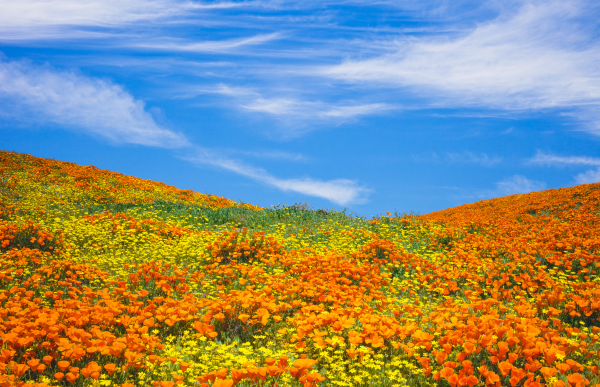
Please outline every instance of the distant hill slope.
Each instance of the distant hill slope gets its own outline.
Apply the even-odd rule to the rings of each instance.
[[[512,221],[526,215],[533,216],[549,216],[564,219],[570,219],[583,213],[598,215],[600,210],[600,183],[596,183],[564,188],[515,195],[480,201],[443,210],[420,216],[425,220],[463,225],[468,224],[486,225],[506,221]]]
[[[84,206],[99,204],[132,203],[130,202],[147,203],[158,201],[198,205],[211,208],[240,207],[257,209],[260,207],[233,202],[229,199],[212,195],[206,195],[188,190],[182,190],[169,185],[96,168],[92,166],[81,166],[73,163],[40,158],[21,153],[0,151],[0,196],[9,202],[18,199],[22,206],[25,198],[25,204],[44,206],[57,203]]]

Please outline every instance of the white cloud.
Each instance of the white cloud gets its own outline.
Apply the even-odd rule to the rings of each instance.
[[[553,165],[557,166],[574,165],[596,166],[600,166],[600,158],[581,156],[558,156],[537,151],[535,156],[528,160],[529,163],[541,165]],[[580,173],[574,176],[574,182],[577,184],[587,184],[600,182],[600,168],[597,168]]]
[[[0,17],[2,25],[8,27],[38,27],[48,25],[66,25],[107,26],[134,21],[142,19],[154,18],[174,12],[167,10],[175,3],[171,1],[148,1],[132,0],[128,1],[106,0],[31,0],[9,1],[4,0],[2,4],[3,11]]]
[[[327,181],[314,180],[309,178],[299,179],[285,179],[270,178],[266,182],[271,185],[284,191],[292,191],[311,196],[324,198],[336,204],[343,205],[354,203],[364,203],[366,200],[366,195],[371,191],[363,187],[360,187],[356,180],[339,179]]]
[[[119,28],[135,23],[161,20],[167,18],[184,15],[195,10],[204,10],[237,7],[245,4],[238,2],[224,2],[208,3],[177,0],[21,0],[1,0],[0,5],[0,40],[28,40],[88,37],[92,35],[84,30],[84,27]]]
[[[392,105],[384,103],[372,103],[368,104],[360,104],[345,106],[333,106],[319,113],[319,116],[323,117],[344,118],[354,117],[364,115],[379,114],[385,111],[394,109],[396,108]]]
[[[312,120],[349,119],[365,115],[380,114],[389,110],[398,109],[395,105],[384,103],[361,103],[349,102],[336,104],[319,101],[309,101],[303,100],[293,97],[265,97],[261,94],[249,88],[237,87],[231,87],[220,83],[217,87],[211,90],[205,90],[202,92],[211,92],[230,96],[237,99],[239,103],[239,107],[245,110],[261,113],[265,113],[284,120],[292,120],[296,122]]]
[[[281,151],[266,150],[260,151],[233,150],[232,150],[231,153],[239,154],[255,158],[264,159],[283,160],[297,162],[304,161],[308,158],[302,154],[298,153],[293,153]]]
[[[469,151],[465,151],[461,153],[447,153],[446,158],[448,161],[452,162],[469,163],[480,164],[484,166],[493,166],[498,164],[502,161],[502,157],[494,156],[491,157],[484,153],[477,154]]]
[[[545,153],[541,151],[537,151],[535,156],[528,160],[528,163],[543,165],[583,165],[600,166],[600,158],[589,157],[583,156],[559,156]]]
[[[170,51],[206,52],[226,52],[231,49],[245,46],[258,45],[278,39],[281,35],[278,33],[274,33],[270,34],[263,34],[245,38],[230,39],[218,41],[204,41],[192,43],[171,42],[161,43],[154,42],[150,43],[135,44],[131,47]]]
[[[196,155],[186,158],[189,161],[201,165],[201,164],[212,165],[266,184],[284,191],[291,191],[310,196],[323,198],[339,205],[344,205],[354,203],[362,203],[366,202],[368,194],[373,191],[367,188],[362,186],[355,180],[339,179],[324,181],[310,178],[288,179],[281,179],[273,176],[263,169],[243,164],[237,161],[221,157],[213,152],[202,149],[197,149]]]
[[[515,194],[523,194],[531,192],[538,191],[546,189],[546,183],[538,181],[531,180],[521,175],[515,175],[499,182],[495,183],[496,187],[495,191],[492,191],[493,197],[502,196],[507,196]]]
[[[321,69],[321,75],[354,82],[364,82],[386,87],[391,85],[412,88],[421,94],[434,99],[437,105],[458,106],[466,105],[510,109],[581,108],[583,112],[577,114],[586,119],[585,113],[600,108],[600,46],[593,39],[593,32],[585,31],[577,19],[594,13],[593,3],[582,0],[524,0],[517,13],[505,10],[497,19],[482,24],[456,38],[442,37],[421,37],[398,40],[396,52],[369,59],[359,60],[348,60],[342,64]],[[590,130],[600,132],[600,128],[594,128]]]
[[[472,201],[477,200],[483,200],[519,194],[526,194],[532,192],[541,191],[546,189],[546,183],[541,181],[532,180],[518,174],[516,174],[494,183],[495,188],[487,189],[469,189],[454,187],[441,187],[443,188],[458,191],[453,197],[463,202],[466,200]]]
[[[575,176],[575,180],[576,184],[588,184],[600,182],[600,168],[593,170],[589,170],[583,173],[581,173]]]
[[[498,156],[490,156],[483,152],[478,154],[470,151],[464,151],[459,153],[453,152],[440,155],[436,152],[430,151],[430,152],[419,154],[413,154],[412,159],[417,162],[433,162],[460,163],[479,164],[488,167],[494,166],[502,162],[503,158]]]
[[[302,103],[294,99],[282,98],[270,98],[256,97],[240,104],[241,107],[247,110],[279,116],[302,115],[306,114],[307,109],[311,107],[315,109],[317,104],[308,102]]]
[[[183,135],[160,127],[146,110],[142,101],[137,100],[120,86],[105,80],[89,77],[72,72],[60,71],[48,66],[37,66],[23,62],[10,62],[0,61],[0,114],[9,119],[49,122],[66,126],[74,130],[86,132],[120,143],[127,143],[170,148],[186,146],[188,142]]]

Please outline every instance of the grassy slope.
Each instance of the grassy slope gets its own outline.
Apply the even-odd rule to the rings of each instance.
[[[509,385],[518,386],[598,384],[598,343],[600,299],[598,271],[600,183],[483,201],[422,216],[397,216],[366,220],[335,211],[313,210],[303,205],[280,208],[261,208],[106,171],[14,153],[0,152],[0,386],[27,383],[86,386],[137,385],[197,385],[334,386]]]

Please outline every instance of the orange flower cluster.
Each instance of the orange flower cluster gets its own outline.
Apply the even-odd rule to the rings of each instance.
[[[211,252],[213,259],[218,263],[225,264],[233,261],[247,263],[251,263],[255,260],[262,261],[264,257],[271,256],[275,256],[282,251],[282,246],[272,237],[265,238],[265,232],[248,234],[247,227],[240,232],[235,230],[228,232],[224,230],[222,234],[224,238],[206,246],[206,249]]]
[[[499,386],[503,377],[512,385],[540,386],[558,373],[582,386],[598,373],[598,367],[585,365],[571,358],[598,359],[596,347],[600,330],[594,326],[587,334],[579,327],[572,327],[555,316],[568,313],[571,302],[564,297],[565,289],[545,271],[539,270],[540,263],[525,261],[516,256],[509,262],[449,253],[447,261],[437,262],[405,251],[387,240],[374,239],[357,252],[349,256],[331,252],[322,255],[313,250],[285,251],[274,243],[265,247],[270,258],[263,261],[284,269],[282,274],[267,273],[264,269],[224,259],[208,267],[206,272],[222,276],[218,299],[202,304],[208,311],[195,326],[200,332],[209,331],[213,335],[250,331],[254,327],[284,320],[294,325],[296,331],[288,337],[297,349],[317,351],[325,346],[350,345],[346,352],[350,358],[365,355],[354,348],[365,345],[374,353],[386,348],[400,349],[420,362],[425,374],[437,380],[444,379],[453,386],[470,386],[480,383]],[[422,290],[434,295],[446,295],[446,299],[426,315],[418,299],[403,305],[393,305],[381,290],[390,284],[389,273],[399,269],[414,275]],[[232,231],[208,247],[215,257],[241,257],[245,251],[253,251],[247,239]],[[469,302],[460,304],[455,298],[461,292]],[[225,285],[242,285],[242,290],[226,290]],[[562,299],[562,311],[549,305],[558,306]]]
[[[283,374],[288,373],[294,378],[303,384],[304,387],[313,387],[326,379],[317,372],[308,372],[318,361],[307,359],[304,355],[300,358],[295,360],[292,365],[288,365],[288,357],[282,357],[278,360],[270,358],[265,359],[266,366],[262,367],[258,367],[253,363],[247,363],[243,369],[231,369],[231,379],[226,379],[230,371],[226,368],[211,372],[198,378],[201,387],[210,387],[207,382],[211,382],[213,387],[232,387],[245,380],[251,381],[253,385],[262,386],[272,386]]]
[[[443,328],[440,343],[448,348],[446,356],[458,345],[464,348],[456,358],[459,369],[462,359],[479,350],[487,352],[490,361],[499,368],[493,373],[487,368],[478,372],[491,384],[498,376],[509,377],[511,385],[517,385],[525,376],[531,380],[536,370],[547,380],[557,375],[565,374],[572,385],[587,385],[587,379],[598,374],[597,362],[598,356],[597,344],[600,321],[600,284],[598,280],[600,259],[600,183],[482,201],[418,217],[428,224],[432,243],[441,248],[446,258],[442,266],[416,259],[422,270],[418,279],[428,291],[439,291],[447,295],[462,293],[473,302],[465,305],[447,304],[445,313],[442,309],[430,316],[430,320]],[[457,381],[446,366],[439,374],[448,380]],[[593,366],[586,366],[568,357],[593,360]],[[445,355],[439,353],[435,355],[441,365]]]
[[[52,251],[58,245],[62,244],[63,240],[61,235],[56,236],[40,227],[29,219],[25,224],[16,224],[0,219],[0,251],[7,251],[16,248],[28,247],[38,249],[44,251]],[[7,214],[13,214],[14,210],[12,206],[6,206],[3,211]],[[62,250],[56,250],[55,253],[60,253]]]
[[[104,283],[107,275],[92,266],[59,259],[48,261],[43,253],[36,249],[12,249],[0,258],[0,288],[9,289],[0,291],[0,347],[9,348],[1,350],[0,363],[0,386],[21,385],[23,381],[16,381],[29,372],[48,374],[57,381],[66,380],[72,384],[80,377],[97,379],[105,372],[112,376],[116,372],[125,378],[128,370],[145,367],[145,357],[162,348],[161,336],[149,330],[156,329],[163,334],[177,324],[191,325],[200,307],[193,296],[187,292],[187,271],[156,262],[140,266],[138,272],[127,281]],[[95,290],[86,285],[92,283],[107,286],[100,290]],[[138,282],[142,279],[145,289],[139,289]]]

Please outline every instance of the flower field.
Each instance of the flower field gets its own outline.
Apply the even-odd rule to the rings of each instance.
[[[399,386],[599,386],[600,280],[600,183],[482,201],[421,216],[389,214],[368,220],[329,210],[314,210],[305,205],[263,208],[102,170],[10,152],[0,152],[0,386],[176,386]]]

